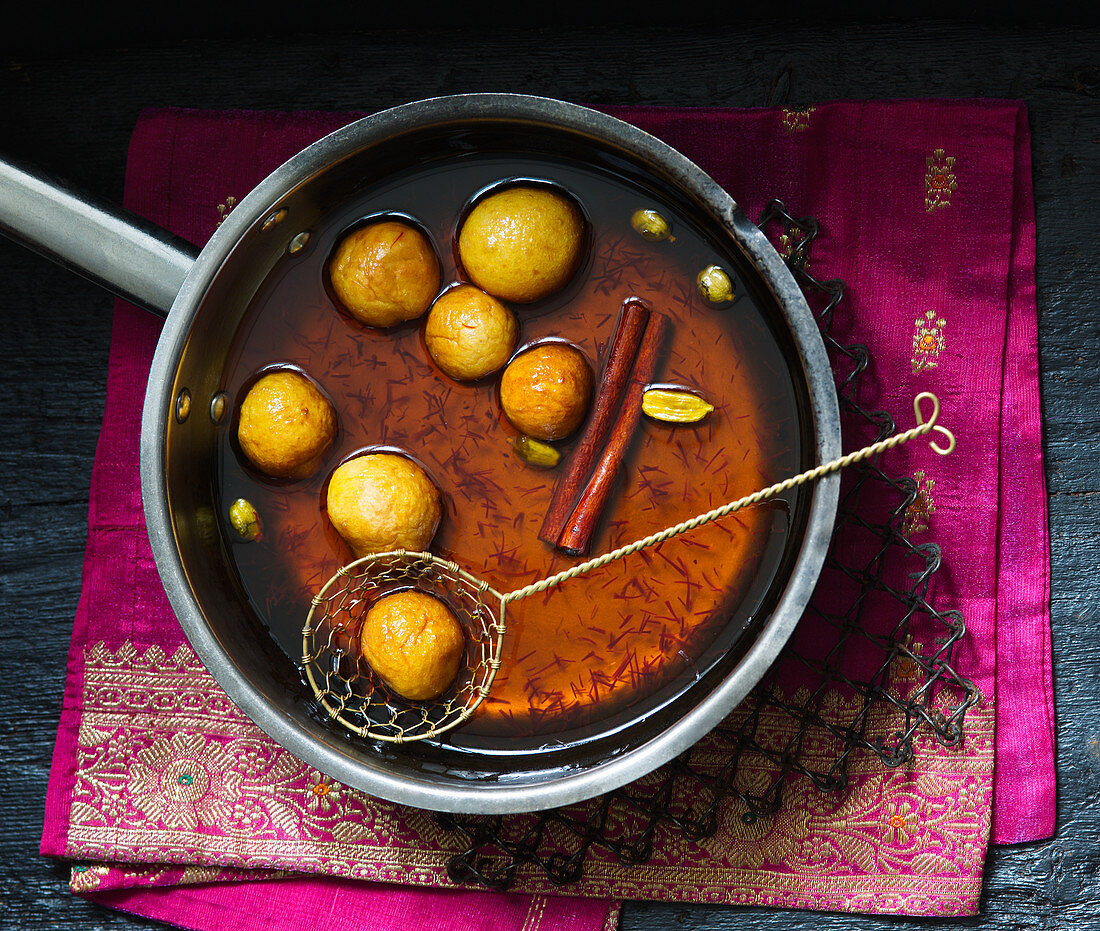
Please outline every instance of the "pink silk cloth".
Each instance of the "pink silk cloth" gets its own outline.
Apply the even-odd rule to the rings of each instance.
[[[854,765],[848,790],[823,795],[804,779],[790,783],[778,814],[753,821],[730,811],[716,837],[696,844],[665,831],[649,864],[629,868],[596,851],[580,883],[556,888],[535,870],[521,869],[512,893],[457,887],[447,879],[446,863],[457,844],[424,813],[381,802],[334,783],[280,749],[236,710],[193,656],[164,598],[146,537],[137,475],[141,400],[160,323],[125,303],[116,303],[104,423],[93,471],[87,553],[45,815],[42,853],[74,860],[72,889],[106,905],[191,928],[230,931],[263,922],[272,929],[398,928],[429,921],[448,928],[595,929],[616,927],[623,897],[922,915],[963,915],[977,911],[986,845],[1046,838],[1053,832],[1055,799],[1049,608],[1049,564],[1037,360],[1034,214],[1026,108],[1011,101],[834,102],[795,110],[604,108],[667,141],[703,167],[755,218],[771,196],[822,223],[809,270],[819,278],[842,278],[849,288],[833,329],[839,341],[867,344],[874,360],[859,401],[909,426],[914,394],[934,390],[959,446],[946,460],[917,442],[890,453],[884,468],[915,479],[920,491],[903,528],[912,541],[939,543],[945,558],[928,596],[940,610],[959,610],[968,626],[954,664],[982,693],[966,716],[962,745],[944,749],[919,731],[912,760],[889,771],[875,758]],[[144,113],[133,136],[127,171],[125,205],[198,245],[235,203],[284,159],[359,114],[157,110]],[[914,624],[911,649],[931,655],[935,633]],[[888,736],[898,725],[887,713],[869,724],[870,735]],[[892,686],[903,692],[912,673],[899,664]],[[790,723],[766,718],[760,727],[781,730]],[[845,436],[846,449],[864,440],[853,431]],[[715,753],[705,740],[697,760]]]

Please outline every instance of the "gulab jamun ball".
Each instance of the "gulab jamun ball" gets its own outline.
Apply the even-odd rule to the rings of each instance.
[[[343,308],[362,323],[376,327],[388,327],[417,318],[427,311],[441,286],[441,268],[436,252],[426,236],[412,224],[393,220],[383,220],[355,229],[341,240],[329,262],[328,273],[332,289]]]
[[[370,607],[365,617],[360,637],[360,645],[363,656],[377,675],[398,694],[410,700],[431,700],[442,694],[455,680],[465,654],[465,634],[455,614],[438,598],[419,591],[407,590],[383,597]]]
[[[426,347],[432,358],[443,372],[457,380],[474,380],[494,373],[505,365],[515,349],[518,336],[518,324],[512,311],[500,301],[475,286],[459,285],[444,292],[433,304],[426,321],[424,334]]]
[[[305,375],[289,370],[279,370],[261,376],[248,390],[240,406],[237,435],[241,452],[256,469],[268,476],[283,479],[303,479],[316,472],[336,436],[336,414],[329,399]]]
[[[329,520],[357,557],[399,549],[421,552],[429,548],[442,516],[442,504],[439,489],[421,466],[405,456],[394,453],[368,453],[343,462],[330,476],[326,497],[326,506]]]
[[[571,198],[549,187],[526,185],[516,185],[487,196],[475,205],[463,222],[458,235],[458,248],[461,265],[472,282],[490,294],[502,300],[518,303],[538,301],[556,292],[569,282],[581,262],[585,231],[583,215]]]
[[[586,358],[576,347],[567,344],[552,342],[535,346],[517,355],[503,371],[500,386],[500,401],[506,417],[521,433],[539,440],[551,441],[564,438],[576,430],[584,420],[590,404],[593,384],[592,373]]]

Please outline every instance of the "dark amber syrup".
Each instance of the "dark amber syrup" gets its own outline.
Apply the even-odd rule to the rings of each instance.
[[[698,424],[665,424],[643,418],[611,504],[589,552],[605,552],[777,481],[806,467],[800,394],[774,321],[743,279],[734,257],[725,255],[671,203],[607,170],[527,155],[467,157],[413,171],[333,212],[302,251],[283,260],[256,294],[235,339],[224,373],[225,388],[236,407],[257,372],[276,365],[300,368],[330,396],[338,413],[338,438],[316,476],[294,483],[265,481],[242,461],[229,429],[220,443],[219,492],[222,513],[239,496],[254,502],[265,524],[261,541],[231,545],[242,588],[277,644],[297,662],[309,599],[352,555],[325,517],[324,488],[333,468],[358,449],[389,447],[422,463],[440,486],[445,512],[431,549],[507,593],[577,563],[537,539],[560,470],[528,467],[512,451],[516,432],[500,412],[496,376],[465,384],[442,375],[425,351],[419,321],[386,330],[363,327],[337,308],[326,284],[325,264],[339,237],[366,217],[384,214],[412,217],[432,239],[443,264],[442,290],[463,279],[453,251],[457,225],[474,196],[507,178],[539,178],[559,185],[576,197],[588,222],[587,253],[570,285],[537,304],[515,305],[522,347],[548,339],[567,340],[586,354],[597,376],[623,300],[636,296],[673,320],[673,337],[653,382],[689,387],[716,407]],[[656,713],[743,649],[775,600],[777,583],[791,557],[792,529],[804,491],[739,513],[511,605],[501,672],[478,716],[446,738],[450,746],[490,753],[523,753],[598,739]],[[705,302],[694,285],[698,270],[717,261],[733,273],[738,299],[718,308]],[[675,241],[647,243],[629,225],[637,207],[656,207],[672,222]],[[575,436],[558,444],[566,462]]]

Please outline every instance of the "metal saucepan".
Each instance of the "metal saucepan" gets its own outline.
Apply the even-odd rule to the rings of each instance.
[[[418,101],[369,116],[323,138],[283,164],[237,205],[201,251],[133,216],[99,205],[11,165],[0,165],[0,229],[148,310],[167,314],[147,385],[141,439],[141,479],[148,533],[166,593],[193,647],[224,690],[257,725],[293,754],[331,777],[376,796],[438,811],[493,813],[537,810],[584,800],[641,777],[689,747],[722,720],[762,677],[790,635],[812,593],[830,541],[840,481],[834,474],[813,487],[782,589],[754,639],[691,701],[634,733],[579,746],[565,755],[529,755],[519,763],[491,755],[450,754],[447,747],[380,746],[352,739],[318,715],[296,666],[276,647],[243,596],[223,541],[209,531],[216,475],[215,422],[202,414],[222,388],[223,362],[248,302],[300,232],[324,221],[325,213],[367,187],[422,161],[490,143],[617,167],[674,196],[738,256],[790,338],[792,376],[803,385],[806,435],[812,437],[808,466],[828,461],[840,452],[839,416],[832,373],[815,321],[798,287],[776,251],[724,190],[688,159],[650,135],[607,115],[556,100],[504,94],[473,94]]]

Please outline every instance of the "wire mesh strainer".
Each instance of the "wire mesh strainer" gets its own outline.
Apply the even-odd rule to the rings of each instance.
[[[364,556],[341,568],[313,598],[303,631],[302,661],[307,680],[328,716],[358,736],[399,743],[437,737],[468,720],[488,694],[500,666],[508,604],[553,587],[585,573],[837,471],[935,430],[947,439],[946,447],[930,441],[933,451],[945,456],[955,448],[955,437],[937,422],[941,405],[935,395],[925,391],[914,398],[915,427],[848,454],[516,590],[501,593],[456,564],[430,553],[398,550]],[[466,658],[451,688],[438,699],[423,702],[404,699],[373,672],[359,650],[359,633],[368,608],[386,594],[412,588],[434,595],[451,608],[466,633]],[[926,420],[921,405],[930,400],[932,412]]]

